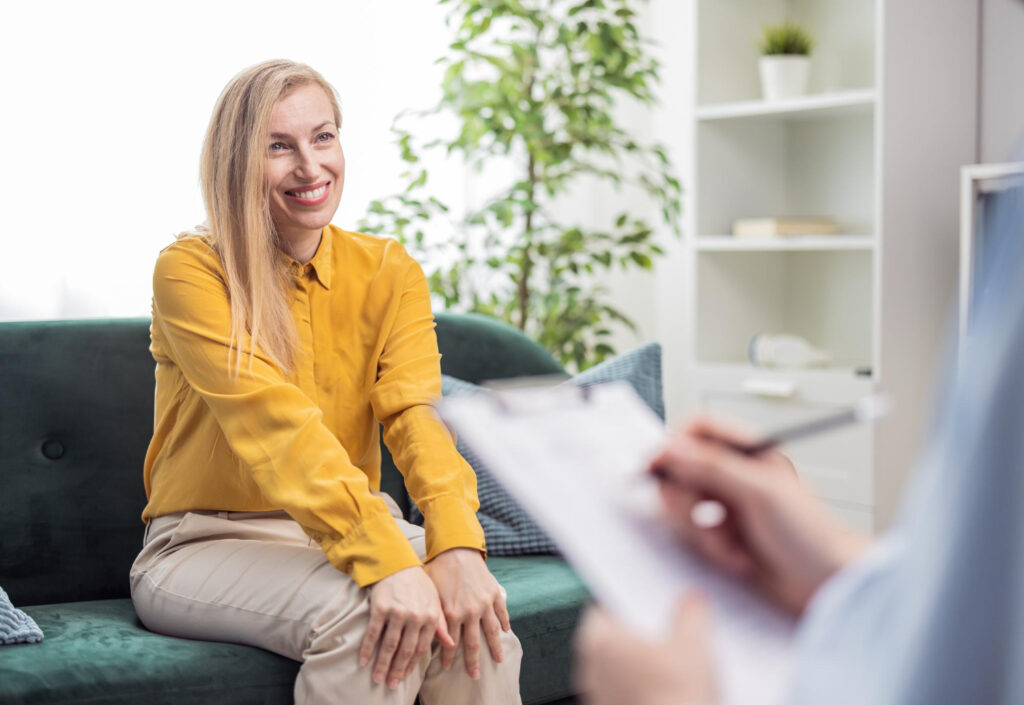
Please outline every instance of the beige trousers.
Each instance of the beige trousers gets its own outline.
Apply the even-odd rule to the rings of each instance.
[[[484,641],[481,645],[479,681],[468,678],[461,647],[454,667],[443,671],[438,643],[421,661],[418,668],[394,690],[372,681],[372,665],[358,666],[358,650],[369,619],[368,592],[331,565],[321,550],[286,513],[189,512],[153,518],[147,530],[144,547],[131,569],[132,600],[140,620],[151,631],[184,638],[242,643],[266,649],[302,663],[293,691],[297,705],[343,704],[348,705],[412,705],[418,693],[424,705],[520,705],[519,676],[522,648],[514,634],[502,632],[503,663],[494,663]],[[421,559],[425,556],[424,529],[404,521],[396,504],[388,495],[381,495]]]

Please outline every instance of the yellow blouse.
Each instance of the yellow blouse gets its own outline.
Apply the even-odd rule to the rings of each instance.
[[[425,516],[427,560],[452,547],[484,548],[483,533],[475,513],[478,507],[475,476],[430,405],[440,397],[440,365],[427,284],[421,269],[398,242],[327,226],[313,260],[303,265],[287,257],[294,284],[290,303],[301,347],[296,369],[286,377],[258,348],[251,371],[248,364],[249,339],[244,340],[241,374],[231,377],[228,358],[230,314],[225,278],[219,257],[201,236],[180,239],[162,251],[155,265],[151,351],[156,362],[155,427],[143,469],[148,503],[142,518],[192,510],[251,511],[286,510],[320,546],[332,564],[363,586],[421,562],[379,498],[381,460],[377,421],[413,498]]]

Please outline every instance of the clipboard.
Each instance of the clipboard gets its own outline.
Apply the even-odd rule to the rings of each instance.
[[[597,601],[634,630],[653,639],[664,635],[672,620],[679,598],[691,587],[698,587],[710,600],[713,610],[713,644],[724,705],[774,705],[782,700],[789,680],[795,620],[743,585],[687,551],[658,519],[659,503],[656,484],[647,476],[646,467],[667,440],[663,424],[626,382],[615,382],[584,387],[565,384],[554,387],[520,388],[444,398],[437,407],[441,417],[477,454],[494,477],[551,537],[587,585]]]

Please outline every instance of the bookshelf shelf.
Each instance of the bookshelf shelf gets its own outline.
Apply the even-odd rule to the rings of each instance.
[[[816,117],[861,114],[869,113],[873,109],[875,102],[875,90],[861,89],[848,91],[804,96],[787,100],[770,102],[762,100],[736,102],[702,106],[697,109],[697,120],[703,122],[749,118],[757,118],[770,117],[788,119],[798,119],[811,116]]]
[[[869,235],[850,235],[794,236],[782,238],[740,238],[726,234],[697,236],[695,250],[702,252],[725,252],[738,251],[745,252],[768,251],[827,251],[870,250],[874,248],[876,239]]]

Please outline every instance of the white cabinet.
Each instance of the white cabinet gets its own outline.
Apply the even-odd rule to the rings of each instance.
[[[876,427],[847,428],[788,448],[806,483],[849,522],[869,531],[882,528],[892,519],[904,480],[932,411],[930,399],[956,291],[956,220],[959,165],[973,161],[975,137],[976,4],[897,0],[693,0],[696,42],[692,52],[696,72],[689,129],[693,158],[687,191],[685,253],[688,289],[687,405],[741,418],[762,429],[771,430],[851,404],[868,393],[888,393],[895,401],[894,413]],[[771,104],[760,99],[755,41],[763,25],[792,19],[808,28],[816,38],[809,95]],[[830,364],[816,370],[776,371],[755,368],[747,361],[750,340],[761,333],[799,334],[829,355]],[[840,234],[769,239],[736,238],[729,234],[736,218],[808,216],[834,219]]]

